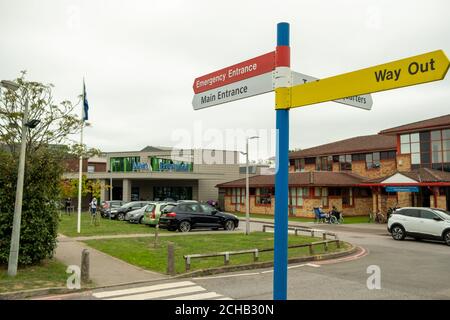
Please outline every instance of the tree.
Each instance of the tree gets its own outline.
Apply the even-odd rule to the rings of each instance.
[[[57,145],[74,143],[68,138],[72,134],[76,134],[81,129],[81,120],[74,112],[74,108],[78,105],[66,100],[62,101],[58,104],[54,102],[52,90],[55,87],[51,84],[44,84],[37,82],[25,80],[26,71],[22,71],[17,79],[13,80],[21,86],[16,92],[9,90],[3,90],[0,99],[0,144],[6,145],[13,154],[21,144],[21,127],[25,104],[29,105],[28,119],[38,119],[40,122],[37,127],[29,131],[27,138],[27,146],[28,154],[42,146]]]
[[[27,153],[26,157],[19,258],[19,264],[32,264],[52,256],[56,245],[58,221],[58,213],[63,186],[61,180],[64,169],[64,159],[71,157],[87,156],[100,152],[95,149],[89,149],[84,145],[77,144],[70,140],[70,135],[78,133],[81,128],[81,119],[73,112],[77,105],[66,100],[56,104],[53,99],[53,85],[36,82],[26,81],[25,76],[27,72],[21,72],[19,77],[15,80],[21,87],[15,92],[1,89],[0,98],[0,264],[6,263],[9,257],[10,244],[14,211],[15,195],[22,122],[25,103],[29,106],[29,119],[40,119],[39,125],[28,132],[27,141]],[[70,192],[70,187],[64,191]]]

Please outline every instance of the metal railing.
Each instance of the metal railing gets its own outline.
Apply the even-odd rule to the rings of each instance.
[[[253,254],[253,261],[257,262],[259,257],[259,253],[263,252],[267,252],[274,251],[274,248],[269,248],[265,249],[252,249],[236,251],[232,251],[216,253],[202,254],[198,254],[184,255],[185,263],[185,271],[188,272],[191,267],[191,259],[198,259],[224,256],[224,265],[228,265],[230,261],[230,256],[234,255],[249,254]],[[339,249],[341,246],[341,242],[337,238],[332,240],[325,240],[326,234],[323,234],[324,240],[322,241],[308,243],[288,246],[288,249],[308,247],[310,256],[315,254],[314,246],[323,245],[325,253],[329,248],[329,243],[336,243],[336,247]]]
[[[336,233],[330,232],[324,230],[307,228],[305,227],[300,227],[290,226],[289,225],[288,230],[294,231],[295,236],[298,236],[298,233],[301,232],[310,233],[311,237],[315,237],[316,234],[322,233],[322,236],[323,240],[327,240],[327,236],[331,236],[334,237],[334,240],[338,240],[338,236]],[[263,230],[261,231],[266,232],[267,227],[268,228],[274,229],[274,225],[263,225]]]

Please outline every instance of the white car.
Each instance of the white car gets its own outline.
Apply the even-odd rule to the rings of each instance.
[[[430,239],[443,241],[450,246],[450,212],[442,209],[419,207],[405,207],[396,210],[391,216],[388,221],[388,229],[394,240],[403,240],[407,235],[416,239]]]

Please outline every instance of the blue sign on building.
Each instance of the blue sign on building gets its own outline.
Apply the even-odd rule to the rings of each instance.
[[[389,186],[385,187],[386,192],[419,192],[419,187],[415,186]]]
[[[149,170],[149,166],[148,163],[133,162],[133,171],[145,170]]]

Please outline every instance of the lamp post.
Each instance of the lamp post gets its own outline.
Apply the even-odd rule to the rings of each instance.
[[[113,198],[113,192],[112,187],[113,189],[112,182],[112,169],[111,167],[109,171],[108,169],[108,173],[110,173],[110,193],[109,198],[111,202],[113,200],[112,196]],[[111,219],[111,212],[110,212],[109,217],[110,221]],[[110,209],[111,211],[112,207],[110,207]],[[111,203],[110,206],[112,205]]]
[[[16,276],[17,272],[20,238],[21,218],[22,210],[23,190],[26,146],[26,140],[28,128],[32,129],[38,125],[40,121],[36,119],[34,119],[28,122],[28,95],[26,97],[22,122],[22,130],[21,143],[16,191],[15,205],[14,210],[13,225],[11,239],[10,251],[8,263],[8,276]],[[20,86],[14,82],[2,80],[0,85],[15,92]]]
[[[259,138],[259,136],[254,136],[250,137],[247,137],[246,140],[246,154],[245,152],[246,158],[246,229],[245,234],[249,236],[250,230],[250,226],[249,205],[249,149],[248,144],[249,146],[249,140]]]

